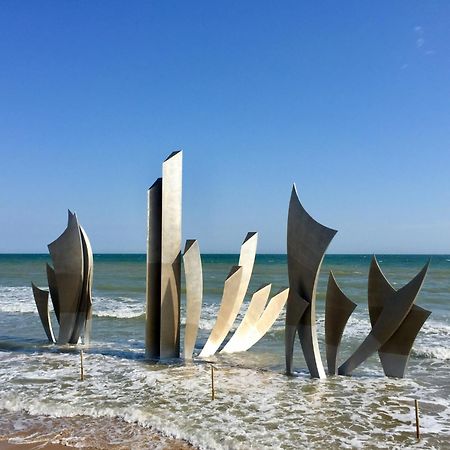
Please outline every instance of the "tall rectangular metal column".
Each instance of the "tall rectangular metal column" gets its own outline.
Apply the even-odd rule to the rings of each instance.
[[[182,152],[178,151],[171,154],[163,163],[162,196],[162,219],[161,242],[161,319],[160,342],[160,358],[178,358],[180,354],[180,313],[181,269],[181,237],[182,201]]]
[[[146,340],[145,345],[147,358],[159,359],[160,355],[161,301],[161,239],[162,217],[162,179],[158,178],[148,191],[148,218],[147,241],[147,257],[146,300]]]

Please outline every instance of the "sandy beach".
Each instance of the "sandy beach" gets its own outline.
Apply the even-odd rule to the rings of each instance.
[[[40,448],[38,449],[53,450],[66,450],[75,447],[71,447],[58,444],[54,444],[45,442],[37,442],[30,444],[19,444],[11,443],[7,441],[0,441],[0,450],[30,450]]]
[[[140,448],[164,450],[184,450],[194,448],[184,441],[165,436],[153,430],[131,423],[127,423],[119,419],[111,418],[92,418],[79,416],[68,418],[52,418],[45,416],[31,416],[25,413],[10,413],[2,411],[0,438],[0,450],[30,450],[35,449],[58,450],[65,450],[75,448],[82,448],[86,450],[97,449],[121,449]]]

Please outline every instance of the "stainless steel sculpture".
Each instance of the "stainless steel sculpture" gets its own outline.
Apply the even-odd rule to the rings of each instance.
[[[60,325],[58,339],[58,344],[75,343],[72,338],[77,317],[78,307],[82,291],[83,279],[83,266],[84,260],[80,230],[76,216],[69,211],[68,214],[68,224],[66,229],[57,240],[47,245],[53,262],[55,275],[57,281],[59,302]]]
[[[160,358],[176,358],[180,356],[180,321],[181,269],[181,237],[182,197],[182,152],[173,152],[163,164],[162,195],[162,223],[161,254],[161,317]]]
[[[48,304],[48,300],[49,292],[44,290],[39,289],[34,283],[31,283],[34,297],[35,301],[42,324],[46,334],[49,341],[53,343],[55,342],[49,311]]]
[[[223,296],[220,308],[216,322],[206,343],[199,356],[204,357],[213,355],[218,349],[226,337],[232,326],[238,314],[248,288],[253,268],[256,252],[258,234],[255,232],[249,232],[241,246],[240,256],[238,266],[233,267],[225,283]]]
[[[147,305],[146,332],[146,355],[150,358],[176,358],[180,356],[180,296],[181,262],[182,168],[182,152],[178,151],[171,154],[163,163],[163,178],[157,180],[149,190],[148,209],[147,283],[146,301]]]
[[[73,339],[78,339],[77,336],[83,335],[84,343],[88,343],[90,341],[90,337],[92,325],[92,297],[93,275],[93,253],[90,241],[83,227],[80,224],[80,231],[83,249],[83,282],[82,293],[79,305],[79,312],[77,320],[77,328],[74,332]]]
[[[266,334],[278,317],[282,310],[288,298],[289,289],[285,289],[274,296],[264,309],[269,294],[271,285],[267,285],[256,292],[253,296],[246,314],[240,325],[226,346],[222,349],[221,353],[228,353],[246,351],[254,345]]]
[[[379,283],[379,279],[375,280],[372,275],[372,283],[369,288],[372,306],[372,316],[377,319],[373,324],[371,332],[352,355],[339,368],[338,372],[342,375],[348,375],[371,355],[381,349],[393,336],[400,327],[410,312],[423,283],[428,267],[429,261],[418,274],[407,284],[397,291],[389,292],[385,283]],[[383,351],[384,355],[384,363],[389,373],[401,373],[407,360],[400,352],[404,352],[405,345],[399,343],[406,333],[411,340],[411,335],[415,334],[409,330],[410,326],[406,325],[394,341],[389,343]],[[411,323],[415,330],[420,320],[415,319]],[[382,310],[379,309],[382,301]]]
[[[330,271],[326,296],[325,325],[325,334],[326,352],[328,371],[329,376],[337,374],[337,355],[343,332],[349,318],[357,305],[348,298],[339,287],[332,272]]]
[[[76,215],[68,210],[68,226],[58,239],[48,245],[54,268],[47,264],[47,275],[50,293],[59,327],[58,344],[76,344],[82,335],[86,343],[89,339],[89,332],[92,313],[92,301],[93,255],[91,245],[87,235],[83,228],[79,225]],[[48,313],[48,292],[39,290],[33,285],[34,298],[39,297],[40,307],[37,299],[38,310],[49,340],[53,334],[50,320],[44,319]],[[45,301],[42,292],[46,292]]]
[[[254,293],[252,297],[245,315],[240,324],[229,341],[221,351],[221,353],[229,353],[243,351],[247,338],[251,331],[251,329],[257,322],[263,312],[270,294],[271,283],[260,288]]]
[[[148,191],[148,216],[146,310],[146,357],[155,359],[180,357],[180,282],[181,254],[180,250],[181,232],[182,152],[173,152],[163,164],[163,177],[157,180]],[[225,282],[221,306],[215,325],[200,355],[201,357],[210,356],[218,350],[231,328],[246,295],[254,264],[258,237],[256,232],[249,232],[242,244],[238,266],[234,266]],[[184,257],[186,278],[187,312],[185,335],[184,357],[188,359],[192,357],[200,319],[202,296],[202,273],[199,249],[197,241],[187,241]],[[280,309],[281,299],[277,297],[263,318],[259,312],[262,328],[273,319],[268,317]],[[244,320],[243,329],[247,328]],[[263,310],[267,297],[262,306]]]
[[[315,312],[316,290],[318,275],[326,249],[337,231],[326,227],[317,222],[308,214],[299,201],[295,185],[293,185],[289,207],[287,233],[287,248],[289,283],[290,290],[287,302],[285,341],[286,369],[288,374],[292,374],[293,350],[296,331],[298,331],[300,340],[305,358],[311,377],[316,378],[322,378],[326,376],[321,360],[316,331],[316,316]]]
[[[240,308],[247,292],[248,288],[253,269],[256,253],[258,238],[258,232],[248,232],[241,246],[239,259],[238,266],[242,267],[242,276],[236,301]]]
[[[59,306],[60,301],[59,300],[58,290],[57,286],[56,277],[55,273],[52,267],[47,263],[46,266],[47,278],[49,287],[50,295],[54,310],[55,314],[58,324],[60,323]]]
[[[380,348],[378,352],[384,372],[386,376],[403,378],[405,374],[407,365],[413,344],[416,337],[422,326],[431,313],[417,305],[413,305],[406,317],[392,336]],[[369,274],[368,295],[368,302],[370,319],[372,327],[375,325],[385,305],[385,302],[390,298],[394,298],[397,291],[389,282],[384,275],[375,256],[373,256],[371,263]]]
[[[161,294],[161,226],[162,204],[162,179],[158,178],[148,191],[148,220],[147,243],[147,265],[146,288],[146,358],[158,359],[160,355]]]
[[[212,356],[216,352],[227,335],[239,311],[241,304],[239,301],[239,294],[242,283],[243,272],[243,268],[239,266],[233,266],[225,281],[222,299],[217,319],[208,339],[199,356],[204,357]]]
[[[184,359],[191,359],[196,341],[201,313],[203,293],[203,284],[202,267],[199,246],[197,240],[187,240],[183,256],[184,269],[185,273],[186,293],[186,321],[184,339]]]
[[[257,233],[251,231],[246,237],[241,247],[239,265],[233,267],[225,282],[222,300],[216,322],[205,345],[199,356],[204,357],[211,356],[217,351],[229,332],[240,309],[247,291],[255,259],[257,242]],[[279,315],[287,299],[287,289],[275,296],[265,308],[270,293],[271,285],[266,285],[254,293],[243,320],[222,352],[228,353],[247,350],[265,334]],[[184,355],[186,360],[191,358],[197,334],[201,311],[203,281],[200,254],[197,240],[188,240],[183,258],[185,271],[186,285],[186,312],[185,345]]]

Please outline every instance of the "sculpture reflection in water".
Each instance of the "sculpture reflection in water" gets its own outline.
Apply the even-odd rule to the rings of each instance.
[[[53,264],[53,268],[47,264],[47,275],[49,291],[41,290],[32,282],[33,293],[40,318],[49,341],[61,344],[77,344],[82,337],[85,343],[89,342],[92,316],[92,290],[93,268],[93,255],[91,245],[87,234],[78,222],[76,214],[68,211],[68,224],[66,229],[57,240],[48,245]],[[50,318],[48,300],[50,294],[59,328],[58,338],[55,339]]]

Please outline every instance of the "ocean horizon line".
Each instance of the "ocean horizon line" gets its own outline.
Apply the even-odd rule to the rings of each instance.
[[[371,256],[373,255],[386,256],[450,256],[450,252],[435,253],[421,252],[344,252],[329,252],[324,256]],[[146,252],[138,252],[126,251],[122,252],[115,251],[111,252],[93,252],[94,256],[107,255],[127,255],[146,256]],[[28,255],[43,256],[49,256],[49,253],[39,252],[0,252],[0,256]],[[201,255],[210,256],[239,256],[239,253],[219,252],[201,252]],[[287,256],[287,253],[265,252],[267,253],[257,253],[257,256]]]

